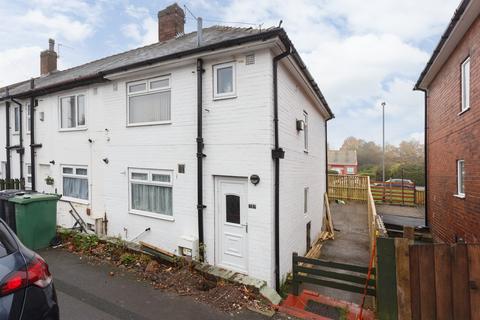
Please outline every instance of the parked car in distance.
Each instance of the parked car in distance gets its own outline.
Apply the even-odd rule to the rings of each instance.
[[[385,182],[388,183],[392,186],[397,186],[401,187],[403,183],[403,186],[405,187],[410,186],[408,187],[413,187],[414,185],[413,181],[408,179],[407,179],[390,179]],[[403,182],[401,181],[403,180]]]
[[[56,293],[53,283],[52,277],[47,264],[39,255],[24,246],[4,221],[0,219],[0,311],[0,319],[17,320],[59,320],[59,311]]]

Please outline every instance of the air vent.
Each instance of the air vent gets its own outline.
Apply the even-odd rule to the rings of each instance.
[[[251,53],[253,54],[250,54],[246,55],[246,65],[251,65],[255,64],[255,54]]]

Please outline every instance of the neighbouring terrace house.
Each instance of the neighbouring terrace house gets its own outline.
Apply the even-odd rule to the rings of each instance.
[[[215,265],[250,275],[277,286],[291,268],[291,252],[305,253],[308,239],[313,239],[321,229],[324,210],[323,195],[326,190],[326,123],[333,115],[322,94],[283,28],[256,29],[217,26],[202,28],[200,19],[198,32],[184,34],[185,15],[182,9],[176,3],[158,13],[159,42],[62,71],[56,70],[57,55],[52,40],[48,50],[41,53],[41,76],[0,89],[0,139],[7,149],[0,156],[4,178],[24,178],[31,189],[41,192],[56,192],[63,195],[58,211],[58,224],[69,228],[75,223],[69,212],[71,203],[90,227],[98,233],[130,240],[143,241],[179,255],[189,255]]]
[[[357,155],[355,150],[328,150],[328,169],[335,171],[339,174],[343,175],[347,174],[350,175],[354,175],[358,173],[358,168]]]
[[[426,205],[427,217],[435,240],[450,243],[462,240],[469,242],[480,242],[480,124],[480,1],[463,0],[460,4],[428,63],[414,88],[425,92],[425,99],[426,193],[427,191]]]

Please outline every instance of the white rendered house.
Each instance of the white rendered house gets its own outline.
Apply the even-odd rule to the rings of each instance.
[[[320,230],[324,213],[323,196],[326,190],[326,123],[333,115],[321,93],[283,29],[273,28],[263,30],[214,26],[183,35],[184,14],[180,7],[173,5],[159,12],[159,42],[63,71],[57,71],[53,43],[41,55],[42,76],[0,89],[0,141],[7,151],[0,154],[2,178],[25,178],[29,187],[40,192],[56,192],[63,195],[58,214],[58,224],[72,228],[74,221],[69,212],[71,203],[94,231],[128,240],[143,241],[180,255],[184,254],[267,281],[271,285],[278,284],[290,269],[292,251],[303,253],[307,250],[307,239],[314,239]]]

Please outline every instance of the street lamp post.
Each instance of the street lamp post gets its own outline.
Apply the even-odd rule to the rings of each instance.
[[[382,182],[385,183],[385,107],[386,103],[384,102],[381,103],[382,109]]]

